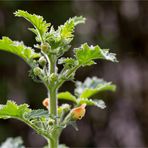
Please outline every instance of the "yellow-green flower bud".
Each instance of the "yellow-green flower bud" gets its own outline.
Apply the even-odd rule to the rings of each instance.
[[[58,79],[58,75],[54,73],[52,73],[49,78],[50,81],[56,81]]]
[[[44,67],[46,64],[46,59],[42,56],[41,58],[40,56],[39,63],[40,65]]]
[[[48,51],[49,45],[48,43],[45,43],[41,45],[41,50],[45,53],[49,52]]]
[[[42,72],[42,71],[39,67],[35,67],[33,70],[34,74],[37,76],[39,76]]]

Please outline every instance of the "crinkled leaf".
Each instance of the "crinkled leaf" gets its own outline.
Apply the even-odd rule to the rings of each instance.
[[[0,50],[1,50],[5,51],[10,52],[17,55],[22,58],[28,63],[29,63],[31,59],[36,58],[40,56],[40,54],[34,52],[34,50],[30,47],[25,46],[23,43],[24,42],[13,41],[9,38],[7,37],[3,37],[0,41]]]
[[[14,138],[7,138],[5,142],[4,141],[0,147],[1,148],[25,148],[23,145],[23,141],[21,137],[18,137]]]
[[[81,16],[77,17],[76,15],[75,17],[71,18],[67,21],[66,21],[64,25],[59,26],[58,31],[60,33],[60,37],[65,39],[68,38],[72,38],[73,37],[73,33],[76,25],[80,24],[81,23],[85,23],[85,18]]]
[[[75,96],[73,96],[70,92],[66,91],[67,92],[62,92],[58,94],[58,99],[68,100],[71,101],[76,102],[76,100]]]
[[[47,119],[45,118],[50,119],[50,117],[47,117],[47,112],[42,110],[43,109],[39,110],[33,110],[29,109],[27,104],[17,105],[15,102],[11,101],[7,101],[6,105],[2,105],[0,109],[0,118],[5,119],[14,118],[24,122],[25,123],[35,130],[37,133],[47,138],[48,137],[49,139],[50,133],[50,132],[46,130],[42,123],[44,122],[44,123],[47,127],[48,129],[49,127],[50,126],[48,122],[50,120],[45,120]],[[53,130],[54,130],[54,126],[53,128],[50,129]]]
[[[76,48],[75,51],[75,56],[77,60],[78,60],[80,65],[84,66],[89,65],[91,65],[95,63],[93,60],[98,59],[102,59],[109,60],[113,62],[116,62],[117,61],[114,53],[109,53],[109,50],[103,49],[102,49],[98,46],[88,46],[88,44],[86,43],[84,44],[82,44],[80,48]]]
[[[15,16],[19,17],[23,17],[24,18],[31,23],[32,23],[32,24],[35,28],[36,29],[32,28],[30,30],[35,33],[38,37],[38,41],[41,41],[39,42],[43,41],[44,35],[45,37],[47,30],[48,32],[48,28],[50,25],[50,23],[46,23],[46,21],[44,21],[43,17],[39,15],[33,14],[28,13],[27,11],[19,10],[14,13],[15,15]]]
[[[76,86],[75,93],[79,98],[88,98],[96,94],[97,93],[99,93],[101,91],[114,91],[116,90],[116,86],[110,82],[107,82],[102,79],[98,79],[97,77],[92,77],[94,78],[87,78],[83,83],[79,81],[76,82]]]
[[[17,105],[15,102],[11,101],[7,101],[6,105],[3,105],[0,109],[0,118],[5,118],[3,119],[12,118],[16,118],[20,119],[22,118],[23,120],[24,116],[23,118],[24,113],[27,113],[31,111],[30,109],[29,109],[27,104]]]
[[[81,98],[77,100],[77,104],[82,105],[80,104],[85,104],[89,106],[96,106],[102,109],[104,109],[106,106],[103,100],[94,100],[85,98]]]
[[[75,17],[71,18],[64,23],[64,24],[59,26],[57,30],[55,30],[53,26],[50,29],[50,31],[47,35],[46,33],[46,37],[47,41],[51,47],[52,52],[58,56],[56,57],[58,57],[62,56],[65,52],[69,50],[71,46],[70,47],[70,43],[73,39],[73,35],[76,24],[77,25],[81,23],[84,23],[85,21],[85,17],[84,19],[81,15],[80,17]]]

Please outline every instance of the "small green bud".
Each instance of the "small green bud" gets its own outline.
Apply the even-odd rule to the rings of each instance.
[[[58,75],[54,73],[52,73],[49,78],[50,81],[56,81],[58,79]]]
[[[62,106],[61,106],[64,111],[66,112],[70,110],[70,105],[68,104],[62,104]]]
[[[43,68],[46,64],[46,59],[42,56],[41,58],[40,56],[39,63]]]
[[[49,119],[48,123],[49,125],[53,125],[55,122],[55,120],[51,119]]]
[[[41,50],[45,53],[49,52],[48,51],[49,45],[48,43],[45,43],[41,45]]]
[[[34,74],[37,76],[39,76],[42,72],[42,71],[39,67],[35,67],[33,70]]]

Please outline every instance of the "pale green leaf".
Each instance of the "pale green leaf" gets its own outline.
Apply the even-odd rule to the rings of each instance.
[[[5,51],[10,52],[17,55],[22,58],[28,63],[31,62],[29,61],[40,56],[40,54],[34,52],[34,50],[30,47],[25,46],[23,43],[24,42],[13,41],[9,38],[7,37],[3,37],[0,41],[0,50],[1,50]]]
[[[14,13],[15,15],[15,16],[19,17],[23,17],[24,18],[31,23],[32,23],[32,25],[36,28],[34,29],[31,28],[30,30],[36,34],[41,42],[44,40],[44,37],[46,34],[50,25],[50,23],[46,23],[46,21],[44,21],[43,17],[39,15],[33,14],[28,13],[27,11],[19,10]]]
[[[82,23],[85,23],[86,19],[85,17],[81,16],[76,16],[70,19],[74,21],[74,24],[75,26]]]
[[[73,96],[70,92],[66,91],[67,92],[62,92],[58,94],[58,99],[66,100],[76,102],[76,100],[75,96]]]
[[[85,18],[81,16],[77,17],[76,15],[75,17],[71,18],[67,21],[64,23],[64,25],[59,26],[58,30],[56,31],[59,32],[60,36],[60,37],[65,39],[68,38],[72,38],[73,37],[73,33],[76,25],[80,24],[81,23],[85,23]]]
[[[23,118],[24,113],[26,113],[30,112],[30,109],[29,109],[27,104],[17,105],[15,102],[11,101],[7,101],[7,104],[2,106],[0,109],[0,118],[4,118],[5,119],[10,118],[14,118],[23,119],[24,117]]]
[[[96,106],[102,109],[104,109],[106,106],[103,100],[95,100],[84,98],[79,98],[78,100],[77,98],[77,103],[78,105],[85,104],[89,106]]]
[[[33,110],[29,109],[27,104],[17,105],[15,102],[11,101],[7,101],[6,105],[1,105],[0,112],[0,118],[5,119],[7,119],[12,118],[17,119],[24,122],[25,123],[35,130],[35,131],[41,135],[45,136],[43,137],[48,137],[48,139],[50,134],[47,133],[50,131],[46,131],[43,126],[42,123],[43,121],[45,125],[50,126],[48,122],[49,121],[45,118],[50,119],[49,115],[47,118],[47,112],[41,109],[42,110]]]
[[[92,77],[94,78],[87,78],[83,83],[79,81],[76,82],[76,86],[75,93],[79,98],[88,98],[100,92],[101,91],[114,91],[116,90],[116,86],[110,82],[107,82],[102,79],[98,79],[97,77]]]
[[[82,44],[80,48],[76,48],[75,51],[75,56],[77,60],[78,60],[80,65],[84,66],[93,64],[96,63],[92,60],[99,59],[103,59],[108,60],[114,62],[116,62],[117,61],[114,53],[109,53],[109,50],[105,49],[102,49],[98,46],[88,46],[88,44],[86,43],[84,44]]]
[[[49,44],[51,47],[52,53],[56,54],[58,58],[59,57],[62,56],[65,52],[69,50],[71,46],[70,47],[70,43],[73,39],[73,35],[76,25],[81,24],[79,23],[84,23],[85,21],[85,17],[84,19],[81,15],[80,17],[75,17],[71,18],[64,23],[64,24],[59,26],[57,30],[55,30],[53,26],[50,28],[50,32],[47,34],[46,35],[46,39]]]

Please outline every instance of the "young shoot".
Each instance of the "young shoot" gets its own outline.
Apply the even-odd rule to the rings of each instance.
[[[101,92],[102,91],[115,91],[116,86],[110,82],[105,81],[96,77],[90,78],[89,77],[83,82],[77,81],[75,82],[76,86],[73,94],[68,91],[62,92],[58,91],[65,81],[75,81],[74,77],[77,70],[81,67],[90,66],[95,64],[95,60],[107,60],[113,62],[117,62],[115,53],[110,53],[109,49],[102,49],[98,45],[94,46],[89,46],[86,42],[78,47],[73,49],[73,57],[63,57],[64,53],[71,49],[71,43],[74,37],[74,31],[76,26],[80,24],[85,23],[85,18],[81,16],[76,16],[71,18],[61,25],[56,29],[51,24],[46,22],[43,17],[35,14],[31,14],[26,11],[18,10],[13,14],[17,17],[21,17],[25,19],[31,23],[33,27],[28,29],[35,34],[35,38],[37,43],[31,47],[25,46],[23,42],[14,41],[7,37],[3,37],[0,40],[0,50],[6,51],[15,54],[20,57],[29,65],[32,72],[32,77],[37,79],[44,84],[47,90],[47,98],[43,99],[42,105],[46,108],[42,109],[31,109],[28,104],[24,104],[18,105],[13,101],[8,100],[5,105],[0,105],[0,118],[5,119],[13,118],[21,121],[25,123],[42,136],[47,140],[47,148],[59,148],[59,137],[63,129],[67,127],[70,124],[82,119],[84,117],[87,110],[87,106],[95,106],[100,109],[104,109],[106,107],[104,101],[96,99],[92,99],[92,96]],[[66,104],[58,105],[58,100],[68,100],[71,104]],[[63,65],[63,69],[60,72],[58,69],[58,64]],[[39,51],[35,49],[38,47]]]

